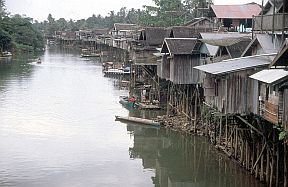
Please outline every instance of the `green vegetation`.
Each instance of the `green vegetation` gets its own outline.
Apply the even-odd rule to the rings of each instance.
[[[34,27],[32,23],[33,20],[31,18],[23,17],[19,15],[9,16],[5,8],[5,4],[4,0],[0,0],[0,52],[7,50],[20,51],[39,51],[43,49],[44,47],[44,40],[42,35],[41,32]]]

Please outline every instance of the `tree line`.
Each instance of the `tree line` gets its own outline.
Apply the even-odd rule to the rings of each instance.
[[[41,22],[35,21],[34,25],[35,25],[37,29],[44,31],[46,34],[51,35],[56,31],[73,31],[89,29],[100,28],[113,28],[114,23],[124,23],[137,24],[141,26],[158,27],[165,27],[182,25],[186,22],[196,17],[207,16],[207,10],[203,12],[203,8],[205,8],[212,3],[212,0],[153,0],[156,6],[143,6],[143,9],[133,9],[135,8],[128,9],[125,7],[120,8],[120,10],[116,12],[111,10],[107,16],[103,16],[94,14],[90,17],[86,19],[74,20],[66,20],[65,18],[61,18],[57,20],[50,14],[48,15],[47,20]],[[200,8],[202,8],[201,12]]]

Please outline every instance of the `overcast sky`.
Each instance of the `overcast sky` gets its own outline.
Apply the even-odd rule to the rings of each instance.
[[[6,0],[6,7],[8,11],[12,14],[18,14],[22,15],[24,14],[29,17],[33,18],[40,21],[46,20],[49,13],[51,13],[54,18],[58,19],[62,17],[66,19],[72,18],[74,20],[85,18],[85,19],[95,14],[95,15],[100,14],[104,16],[108,14],[110,10],[118,11],[121,7],[134,8],[142,8],[143,5],[153,5],[153,0]],[[262,0],[230,0],[232,1],[222,0],[214,0],[214,4],[226,4],[229,2],[229,4],[238,4],[247,3],[253,1],[257,3],[261,4]]]

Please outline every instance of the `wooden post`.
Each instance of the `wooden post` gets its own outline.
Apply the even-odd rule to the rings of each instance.
[[[275,144],[273,144],[273,150],[271,151],[273,151],[271,156],[272,160],[271,164],[270,165],[270,170],[271,168],[269,183],[269,187],[273,187],[273,178],[274,172],[275,158]],[[274,137],[274,132],[273,135],[273,140],[275,136]]]
[[[279,144],[277,141],[276,148],[276,179],[275,186],[279,186],[279,163],[280,161],[279,156],[280,158],[279,149]]]
[[[264,152],[266,148],[266,145],[265,147],[266,143],[264,146],[263,143],[265,142],[262,142],[263,147],[263,151],[261,151],[261,155],[260,166],[260,181],[264,181]]]
[[[170,98],[171,100],[170,96],[171,98],[170,93],[170,81],[168,84],[167,98],[167,106],[166,115],[168,116],[169,115],[170,107]]]
[[[219,145],[221,145],[221,141],[222,127],[222,116],[220,116],[219,123],[220,126],[219,131],[219,138],[218,136],[219,140]]]
[[[189,121],[189,117],[188,119],[189,113],[189,84],[186,89],[186,99],[185,104],[186,102],[186,107],[187,121]]]
[[[196,91],[195,96],[195,104],[194,108],[195,106],[194,117],[194,133],[196,133],[196,129],[197,117],[197,107],[198,93],[198,89],[195,89],[195,93]]]
[[[259,156],[260,152],[259,154],[259,146],[260,148],[259,143],[256,144],[256,150],[257,148],[256,153],[256,158],[258,158],[255,163],[256,167],[255,175],[257,179],[259,175],[259,166],[258,161],[260,157]],[[254,168],[250,169],[253,170],[253,169]],[[253,162],[252,165],[254,164]]]
[[[266,176],[266,180],[265,180],[267,184],[269,184],[269,180],[270,172],[269,174],[270,166],[270,162],[269,149],[266,149],[266,173],[265,171]]]
[[[285,142],[284,143],[284,187],[288,187],[288,181],[287,174],[288,176],[287,167],[287,163],[288,165],[287,160],[288,162],[287,157],[287,146]]]
[[[249,170],[249,159],[248,150],[249,152],[248,147],[248,143],[246,139],[245,147],[246,155],[245,153],[246,157],[246,160],[245,158],[246,162],[246,169]]]
[[[258,152],[258,150],[254,142],[252,144],[253,148],[252,146],[251,160],[251,166],[252,164],[251,170],[251,174],[253,174],[254,172],[254,168],[256,168],[252,166],[254,166],[254,162],[255,148],[255,146]],[[255,172],[255,175],[257,178],[257,172]],[[257,157],[257,152],[256,155]]]
[[[235,138],[235,155],[234,155],[236,160],[237,160],[237,156],[238,148],[237,150],[238,146],[238,127],[236,127]]]
[[[243,161],[244,155],[244,149],[243,151],[244,147],[244,142],[243,138],[245,137],[241,136],[242,137],[241,141],[240,152],[240,162],[242,166],[244,165]],[[243,134],[243,131],[242,132]]]
[[[286,2],[287,4],[286,0],[283,0],[283,4],[282,9],[283,9],[282,14],[283,12],[282,21],[282,37],[281,35],[282,45],[284,43],[285,39],[285,28],[286,18],[285,14]]]
[[[225,118],[225,135],[226,147],[228,143],[228,116],[226,113]]]

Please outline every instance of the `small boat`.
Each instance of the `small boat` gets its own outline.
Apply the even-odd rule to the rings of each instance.
[[[160,122],[158,122],[153,120],[141,118],[133,117],[127,117],[119,116],[115,116],[115,120],[122,121],[133,122],[145,125],[149,125],[153,126],[160,127]]]
[[[2,54],[0,56],[3,57],[11,57],[12,55],[12,53],[8,51],[6,51],[2,52]]]
[[[40,64],[42,63],[40,58],[36,60],[38,61],[35,63]]]
[[[111,68],[107,70],[103,71],[106,76],[110,76],[109,75],[111,76],[124,75],[130,75],[131,71],[130,73],[130,69],[131,68],[127,67],[123,69],[121,69]]]
[[[101,53],[97,53],[93,50],[87,49],[82,49],[81,57],[100,57],[101,55]]]
[[[136,102],[133,102],[129,101],[129,97],[125,96],[121,96],[120,99],[119,103],[123,105],[125,107],[129,109],[136,108],[137,107],[135,103]]]
[[[102,55],[97,53],[84,54],[82,52],[81,57],[99,57]]]

